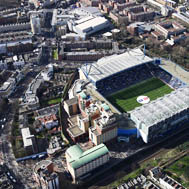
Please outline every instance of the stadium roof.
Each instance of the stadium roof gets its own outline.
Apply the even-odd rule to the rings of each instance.
[[[95,63],[82,66],[81,69],[87,76],[88,74],[88,78],[94,82],[96,82],[112,75],[138,65],[152,61],[152,60],[154,60],[147,56],[144,56],[144,54],[141,49],[137,48],[137,49],[130,50],[122,54],[118,55],[117,54],[112,56],[105,57],[100,59]]]
[[[178,89],[163,97],[156,99],[156,100],[137,108],[136,108],[130,112],[134,118],[143,123],[148,127],[149,127],[168,118],[173,116],[182,111],[189,108],[189,86],[186,86],[188,87]]]

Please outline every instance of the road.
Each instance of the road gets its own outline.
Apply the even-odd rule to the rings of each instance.
[[[11,128],[14,114],[10,112],[7,116],[7,121],[3,130],[1,130],[0,145],[0,150],[1,152],[0,157],[0,161],[4,163],[10,170],[13,174],[18,182],[18,184],[15,184],[15,188],[22,189],[26,188],[27,189],[31,189],[32,187],[30,186],[34,186],[37,185],[35,184],[32,176],[33,172],[32,168],[25,165],[21,165],[17,163],[15,158],[10,140],[11,132]]]

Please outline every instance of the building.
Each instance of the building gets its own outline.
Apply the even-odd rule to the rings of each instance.
[[[149,170],[150,177],[162,187],[160,188],[171,189],[185,189],[182,185],[169,176],[167,175],[163,172],[162,171],[159,167],[154,167],[153,169]]]
[[[53,74],[53,65],[49,64],[48,66],[35,77],[29,85],[28,89],[26,90],[25,97],[25,98],[28,102],[31,96],[31,101],[33,102],[35,96],[35,99],[38,99],[37,95],[37,91],[40,86],[44,81],[48,81],[52,78]]]
[[[150,33],[152,30],[153,26],[150,24],[148,24],[144,22],[134,22],[127,26],[127,31],[132,35],[138,35],[146,33]]]
[[[29,128],[29,127],[25,128],[22,128],[21,131],[22,136],[23,140],[24,147],[26,151],[26,152],[30,154],[37,153],[38,151],[36,143],[35,136],[33,135],[31,135]]]
[[[51,64],[50,64],[41,72],[41,76],[42,76],[44,81],[49,81],[53,76],[54,71],[53,73],[54,70],[53,69],[53,65]]]
[[[157,0],[155,1],[165,6],[168,6],[173,8],[174,6],[175,8],[176,2],[175,1],[169,0]]]
[[[59,189],[59,178],[58,174],[54,171],[54,164],[49,160],[44,160],[37,163],[34,168],[34,177],[36,181],[41,189]]]
[[[102,105],[101,103],[101,114],[98,118],[94,120],[94,124],[93,126],[89,128],[89,140],[90,140],[94,143],[92,144],[98,145],[102,143],[105,143],[116,139],[117,137],[117,121],[114,114],[112,112],[107,104],[103,103]]]
[[[54,137],[51,137],[50,141],[48,149],[47,147],[47,152],[48,156],[54,156],[55,155],[62,150],[62,149],[61,145],[57,136],[53,136]]]
[[[73,13],[81,16],[87,16],[85,17],[90,16],[103,16],[99,9],[97,7],[93,7],[87,6],[88,7],[83,6],[78,8],[77,8],[73,10]]]
[[[156,24],[154,26],[155,31],[159,33],[167,39],[168,37],[169,39],[171,35],[176,36],[177,36],[184,33],[186,30],[186,28],[177,22],[173,21],[175,22],[168,21],[166,22],[164,22]]]
[[[156,100],[149,103],[140,107],[136,108],[130,112],[130,118],[134,121],[139,132],[144,142],[147,143],[156,138],[163,135],[167,132],[177,127],[181,126],[183,122],[185,122],[189,121],[188,110],[189,112],[189,87],[184,87],[176,90],[169,94],[157,99]]]
[[[68,126],[67,131],[69,135],[75,143],[80,141],[88,136],[89,120],[86,119],[81,121],[80,119],[80,115],[75,115],[68,118],[68,122],[69,128]]]
[[[10,76],[12,77],[8,77],[10,78],[5,82],[3,84],[0,88],[0,95],[3,97],[9,97],[14,91],[17,85],[23,77],[23,76],[22,72],[18,71],[17,71]]]
[[[112,49],[112,41],[110,40],[104,40],[96,39],[98,40],[94,40],[76,41],[74,43],[70,41],[65,41],[62,45],[66,53],[66,51],[71,51],[77,49],[85,49],[90,50],[95,49],[99,50],[97,49]]]
[[[41,121],[40,122],[40,126],[37,128],[36,129],[37,132],[41,131],[45,129],[49,129],[47,130],[53,129],[53,128],[58,126],[59,124],[58,120],[55,114],[52,114],[50,115],[38,118],[37,120]]]
[[[165,175],[165,176],[159,179],[160,184],[163,188],[168,189],[173,189],[177,188],[181,189],[185,189],[182,185],[172,178],[167,175]]]
[[[7,70],[8,66],[6,60],[5,61],[1,60],[0,61],[0,70]]]
[[[94,7],[98,7],[98,5],[100,1],[98,0],[80,0],[80,2],[88,6]]]
[[[123,12],[127,17],[128,15],[128,19],[130,22],[137,21],[141,21],[139,22],[146,21],[153,20],[153,19],[155,16],[155,12],[152,10],[148,10],[147,7],[139,5],[131,7],[129,7],[123,10]]]
[[[16,82],[14,78],[10,78],[5,82],[4,82],[2,86],[0,88],[0,96],[3,97],[9,97],[14,91],[16,87]]]
[[[0,26],[0,31],[1,33],[6,32],[15,31],[19,31],[30,30],[31,28],[31,27],[30,23],[15,23],[17,24],[12,24]]]
[[[72,20],[68,21],[68,24],[69,30],[74,32],[80,35],[80,36],[85,38],[86,37],[90,35],[106,28],[110,26],[110,25],[109,21],[105,18],[100,16],[94,17],[96,16],[87,16],[89,17],[85,17],[78,20]]]
[[[88,173],[105,164],[109,161],[109,152],[107,148],[104,144],[101,144],[90,149],[85,151],[84,152],[78,144],[68,148],[66,151],[66,158],[67,166],[68,170],[72,176],[74,182],[76,182],[80,178]]]
[[[41,34],[41,33],[40,18],[37,16],[33,15],[32,14],[30,18],[31,30],[34,35],[37,34]]]
[[[147,3],[156,8],[160,9],[162,15],[165,16],[169,16],[174,10],[172,7],[168,6],[166,6],[154,0],[147,0]]]
[[[79,111],[78,106],[78,102],[77,97],[73,97],[75,98],[72,98],[68,100],[64,101],[64,108],[68,115],[70,116],[78,114]]]
[[[96,52],[92,51],[91,52],[89,51],[85,51],[83,52],[65,52],[63,55],[64,58],[63,59],[71,61],[96,61],[101,58],[107,55],[108,55],[112,54],[106,51],[94,51]]]
[[[34,110],[35,110],[40,107],[39,100],[39,98],[37,96],[37,91],[43,81],[44,81],[42,77],[41,78],[41,74],[38,74],[35,79],[32,80],[27,89],[25,93],[25,96],[22,100],[21,106],[23,110],[23,111]]]
[[[172,14],[172,18],[176,19],[185,23],[185,24],[189,24],[189,16],[187,11],[186,13],[182,12],[183,13],[174,13]]]
[[[94,99],[86,89],[84,89],[77,94],[76,93],[77,98],[75,97],[68,100],[64,102],[64,106],[66,111],[70,117],[68,118],[69,128],[67,128],[68,133],[74,142],[78,142],[86,136],[89,136],[89,140],[95,145],[108,142],[113,140],[117,138],[117,124],[115,115],[112,112],[107,104],[103,103],[99,100]]]

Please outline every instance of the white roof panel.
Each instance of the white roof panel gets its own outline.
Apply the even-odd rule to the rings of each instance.
[[[157,123],[162,121],[184,110],[189,108],[189,86],[186,87],[177,89],[177,90],[169,94],[157,99],[156,100],[137,108],[136,108],[129,113],[132,114],[133,114],[135,118],[142,122],[148,127],[152,126]]]
[[[147,56],[144,56],[144,54],[141,49],[138,48],[136,49],[131,50],[119,55],[108,56],[98,60],[97,62],[92,64],[92,66],[90,65],[85,65],[81,67],[81,70],[85,73],[86,70],[90,70],[90,72],[86,74],[88,74],[88,78],[95,82],[96,82],[112,75],[130,68],[139,65],[152,61],[154,60]]]
[[[31,146],[32,144],[32,140],[33,139],[29,138],[34,136],[30,134],[30,131],[28,127],[26,128],[21,129],[22,136],[24,145],[24,147]]]
[[[91,27],[94,28],[98,26],[107,22],[108,22],[106,18],[102,17],[95,17],[89,16],[91,17],[84,18],[87,20],[82,22],[84,23],[79,24],[76,26],[75,27],[81,30],[82,31],[83,31]],[[88,20],[86,19],[89,18]]]

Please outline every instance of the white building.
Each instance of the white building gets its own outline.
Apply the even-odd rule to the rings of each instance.
[[[0,96],[3,97],[9,97],[13,92],[16,86],[16,80],[14,78],[10,78],[5,82],[4,82],[2,86],[0,88]]]
[[[35,139],[35,137],[36,136],[32,135],[31,134],[28,126],[27,128],[25,128],[21,129],[21,132],[23,140],[24,148],[25,148],[27,152],[34,153],[38,152],[37,151]]]
[[[42,78],[43,76],[44,81],[48,81],[52,78],[53,74],[53,65],[51,64],[49,64],[46,69],[41,72]]]
[[[167,189],[177,189],[175,188],[181,189],[185,189],[183,186],[172,178],[166,175],[166,176],[163,177],[159,179],[160,186],[162,186],[162,188]]]
[[[72,20],[68,21],[68,26],[70,31],[73,31],[78,34],[82,37],[85,37],[90,35],[94,33],[104,29],[110,26],[109,22],[106,18],[98,16],[97,17],[93,16],[88,16],[75,21]]]

